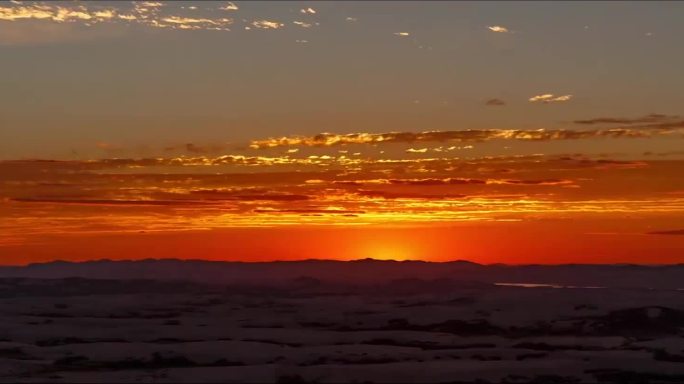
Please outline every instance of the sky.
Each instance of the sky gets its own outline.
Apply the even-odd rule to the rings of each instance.
[[[167,258],[256,261],[307,259],[416,259],[434,261],[466,259],[482,263],[643,263],[684,263],[684,97],[683,2],[527,2],[403,1],[213,2],[0,1],[0,265],[64,260]]]

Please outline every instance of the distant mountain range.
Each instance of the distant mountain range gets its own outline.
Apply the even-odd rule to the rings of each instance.
[[[367,259],[351,261],[316,260],[262,262],[240,262],[164,259],[147,259],[134,261],[122,261],[104,260],[77,262],[58,261],[24,266],[0,266],[0,278],[62,278],[77,277],[95,279],[132,279],[177,280],[216,284],[277,285],[298,281],[302,282],[313,281],[350,285],[363,285],[386,284],[394,281],[445,280],[467,283],[521,283],[623,288],[684,289],[684,264],[651,266],[622,264],[604,265],[582,264],[552,265],[507,265],[503,264],[483,265],[467,261],[437,262],[413,261],[390,261]]]

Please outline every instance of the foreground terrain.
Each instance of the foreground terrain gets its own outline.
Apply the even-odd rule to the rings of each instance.
[[[0,382],[374,382],[563,383],[684,382],[684,291],[675,289],[605,288],[530,288],[440,279],[432,280],[410,279],[394,280],[371,286],[327,283],[308,276],[271,286],[205,284],[187,281],[68,278],[46,279],[16,277],[0,279]]]

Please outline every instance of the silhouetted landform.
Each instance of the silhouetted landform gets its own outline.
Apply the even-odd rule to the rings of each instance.
[[[0,267],[0,277],[59,278],[76,277],[106,279],[184,280],[204,283],[252,285],[260,286],[285,284],[299,278],[302,285],[314,284],[318,281],[329,283],[366,285],[383,284],[404,279],[399,283],[395,283],[397,290],[412,284],[421,284],[421,280],[438,280],[445,284],[507,283],[528,284],[545,284],[562,287],[593,287],[675,289],[684,288],[684,264],[651,266],[622,264],[610,265],[577,264],[561,265],[507,265],[501,264],[485,265],[464,261],[438,263],[418,261],[385,261],[369,259],[349,261],[314,260],[263,262],[259,263],[164,259],[149,259],[137,261],[119,261],[105,260],[82,262],[67,262],[61,261],[23,266]]]

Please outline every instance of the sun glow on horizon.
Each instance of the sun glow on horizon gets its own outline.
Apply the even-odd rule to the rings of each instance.
[[[392,239],[387,239],[383,241],[371,242],[360,250],[361,258],[368,258],[376,260],[393,261],[398,261],[419,260],[420,257],[410,245],[403,244],[398,241],[392,241]]]

